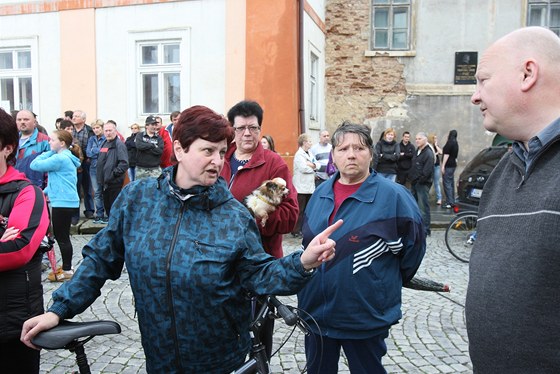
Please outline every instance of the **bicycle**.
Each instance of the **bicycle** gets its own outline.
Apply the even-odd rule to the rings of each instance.
[[[31,342],[38,347],[50,350],[66,349],[75,354],[79,370],[78,374],[92,374],[86,355],[84,345],[96,336],[100,335],[117,334],[121,332],[120,325],[113,321],[101,321],[79,322],[62,321],[59,325],[49,330],[41,332]],[[260,340],[259,333],[264,323],[267,318],[282,318],[287,325],[300,328],[305,334],[309,333],[305,324],[298,314],[296,308],[282,304],[275,296],[270,295],[265,297],[261,307],[250,325],[250,332],[252,343],[248,358],[245,363],[233,372],[237,374],[269,374],[269,364],[264,345]]]
[[[456,215],[452,220],[448,226],[445,233],[445,242],[449,251],[454,257],[463,262],[468,263],[469,261],[472,248],[476,240],[477,224],[478,216],[477,212],[471,211],[466,211]]]

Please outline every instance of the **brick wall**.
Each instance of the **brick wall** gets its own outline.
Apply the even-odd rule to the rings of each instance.
[[[326,43],[326,118],[327,128],[334,130],[343,120],[349,120],[353,122],[372,125],[375,137],[377,120],[386,115],[389,109],[400,106],[405,100],[406,96],[405,80],[403,74],[404,66],[394,57],[364,57],[364,51],[369,50],[370,30],[370,0],[328,0],[326,6],[326,24],[327,28]]]

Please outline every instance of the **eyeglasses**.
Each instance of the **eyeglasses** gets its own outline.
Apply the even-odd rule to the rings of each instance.
[[[234,127],[236,132],[240,134],[244,134],[247,129],[252,133],[255,134],[259,132],[260,130],[260,126],[241,126],[239,127]]]

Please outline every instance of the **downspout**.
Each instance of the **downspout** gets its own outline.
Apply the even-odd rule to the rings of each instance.
[[[299,128],[300,134],[305,133],[305,107],[304,86],[305,88],[304,79],[304,19],[304,2],[307,0],[298,0],[298,88],[299,106],[298,110],[299,120]]]

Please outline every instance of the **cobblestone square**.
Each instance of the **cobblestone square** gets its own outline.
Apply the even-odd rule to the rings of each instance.
[[[444,230],[434,230],[428,240],[427,254],[417,275],[451,285],[451,293],[440,293],[403,289],[403,319],[393,327],[387,340],[388,353],[383,362],[389,373],[473,373],[468,353],[468,346],[464,315],[464,305],[468,276],[468,265],[453,258],[446,249],[444,241]],[[134,311],[132,294],[128,282],[128,275],[125,270],[118,281],[107,281],[101,295],[91,307],[73,319],[74,321],[113,320],[121,324],[122,334],[96,337],[85,345],[92,373],[146,373],[138,326]],[[299,329],[293,331],[278,320],[275,325],[275,350],[285,339],[289,340],[271,360],[271,368],[274,373],[299,373],[305,368],[304,335]],[[71,373],[76,367],[73,354],[67,351],[42,351],[41,372],[54,374]],[[73,235],[72,240],[74,247],[74,267],[78,266],[81,259],[81,249],[93,235]],[[299,243],[287,234],[284,238],[285,253],[289,253],[299,248]],[[51,293],[60,285],[46,280],[45,274],[44,290],[46,303],[50,303]],[[350,373],[342,357],[339,367],[339,373]],[[297,305],[296,296],[282,298],[283,302],[293,305]]]

